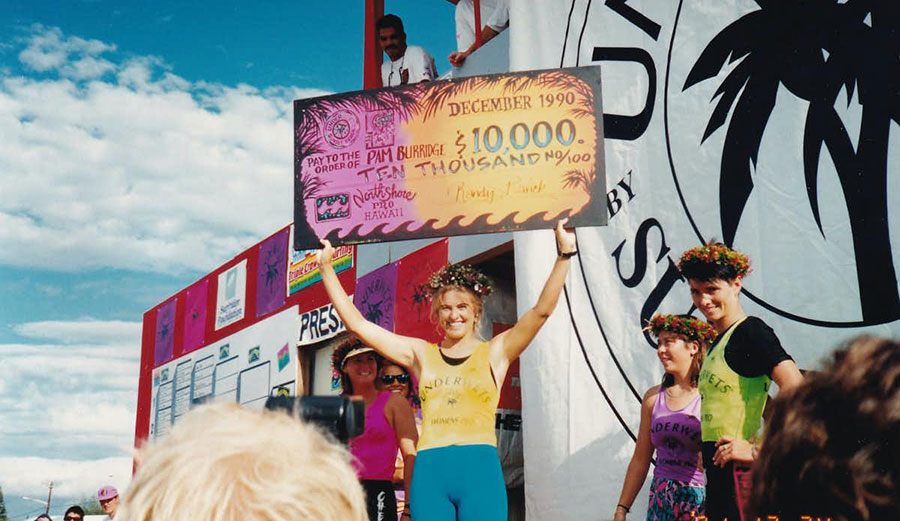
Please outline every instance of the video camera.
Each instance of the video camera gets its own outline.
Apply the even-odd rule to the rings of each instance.
[[[346,444],[352,438],[360,435],[364,432],[365,412],[365,405],[362,397],[324,396],[269,396],[264,407],[269,410],[282,410],[293,416],[314,424],[328,431],[339,441]]]

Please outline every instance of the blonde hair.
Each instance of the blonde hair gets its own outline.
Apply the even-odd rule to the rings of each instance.
[[[432,322],[438,324],[438,312],[442,302],[443,296],[450,291],[458,291],[466,294],[469,298],[472,304],[475,317],[475,329],[478,330],[483,313],[483,305],[482,298],[472,290],[467,287],[459,285],[449,285],[439,288],[432,296],[430,317]]]
[[[315,428],[282,412],[250,410],[232,403],[220,402],[201,407],[189,413],[163,438],[139,451],[137,471],[120,504],[116,521],[192,521],[199,519],[210,521],[301,521],[305,520],[364,521],[368,520],[363,494],[346,449],[329,440]]]

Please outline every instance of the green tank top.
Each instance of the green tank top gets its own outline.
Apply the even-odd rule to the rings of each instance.
[[[746,318],[746,316],[731,326],[725,333],[721,335],[711,351],[705,359],[700,372],[698,387],[701,398],[701,426],[702,440],[714,442],[726,435],[741,439],[748,440],[758,431],[761,423],[762,413],[768,397],[767,393],[771,381],[768,375],[750,378],[739,375],[728,364],[725,358],[725,352],[732,334]]]

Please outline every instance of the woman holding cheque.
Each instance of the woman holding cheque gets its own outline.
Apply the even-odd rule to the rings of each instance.
[[[500,388],[510,365],[528,345],[555,308],[569,268],[569,258],[576,253],[575,234],[564,229],[565,219],[556,225],[556,240],[559,254],[535,306],[524,313],[513,327],[487,341],[480,339],[476,333],[483,310],[483,299],[492,291],[488,279],[470,266],[450,265],[434,274],[425,288],[432,299],[432,318],[445,338],[437,345],[421,339],[396,334],[364,319],[342,288],[331,265],[333,247],[325,239],[318,260],[324,286],[335,308],[348,329],[381,354],[411,370],[418,380],[423,414],[423,428],[417,448],[417,458],[410,494],[413,519],[432,521],[498,521],[507,519],[506,493],[496,445],[495,418]]]
[[[717,335],[709,324],[689,315],[655,315],[647,327],[658,340],[657,354],[665,372],[662,384],[650,388],[645,394],[642,402],[640,426],[634,452],[628,467],[622,491],[614,515],[614,521],[624,520],[645,480],[654,450],[658,456],[651,486],[646,521],[687,521],[704,514],[705,480],[701,464],[700,413],[700,396],[698,390],[698,380],[707,347]]]

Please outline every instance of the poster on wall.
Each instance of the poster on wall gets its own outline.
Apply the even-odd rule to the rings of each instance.
[[[295,155],[295,249],[317,248],[321,236],[336,244],[358,243],[554,227],[557,220],[568,216],[573,226],[598,226],[606,223],[605,179],[599,66],[468,77],[294,101]]]
[[[357,282],[354,304],[366,319],[390,331],[394,331],[394,323],[396,292],[397,285],[398,263],[394,262],[385,265],[359,278]]]
[[[156,335],[154,349],[154,364],[160,364],[172,358],[173,354],[176,306],[177,304],[177,298],[174,298],[162,305],[157,309],[156,330]]]
[[[270,394],[295,394],[297,375],[296,336],[299,325],[298,306],[292,306],[238,332],[154,368],[152,373],[151,416],[150,435],[157,438],[163,436],[185,414],[193,408],[210,400],[225,400],[260,409]]]
[[[189,352],[201,346],[205,343],[205,334],[207,311],[207,299],[209,282],[209,278],[205,278],[187,289],[186,296],[186,306],[184,318],[183,349],[184,352]]]
[[[297,250],[291,249],[287,283],[289,296],[295,294],[321,280],[321,275],[317,266],[316,255],[318,250],[314,249],[304,250]],[[337,246],[332,264],[336,273],[340,273],[354,266],[354,256],[355,248],[351,246]]]
[[[216,319],[215,326],[217,330],[236,322],[244,318],[246,302],[247,261],[246,259],[218,275],[218,288],[216,306]]]
[[[283,306],[285,302],[286,294],[285,287],[289,230],[285,229],[260,244],[257,269],[256,300],[256,310],[257,318],[269,313]]]

